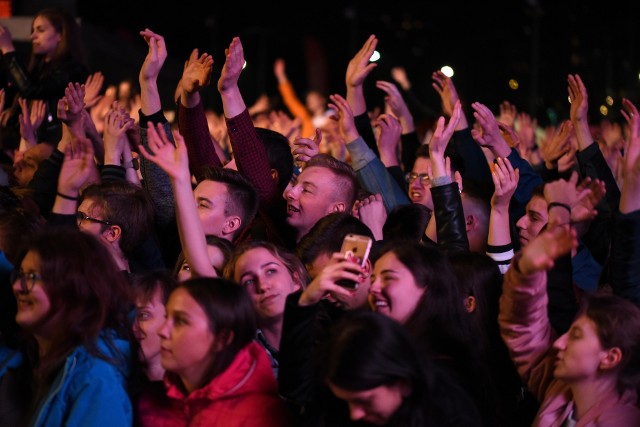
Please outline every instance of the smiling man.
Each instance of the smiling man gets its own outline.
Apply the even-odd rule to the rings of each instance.
[[[296,241],[300,241],[303,236],[308,233],[318,220],[333,212],[350,212],[355,200],[358,187],[358,183],[354,172],[351,166],[326,154],[317,154],[308,161],[303,171],[298,176],[293,178],[282,195],[287,200],[287,222],[296,232]]]

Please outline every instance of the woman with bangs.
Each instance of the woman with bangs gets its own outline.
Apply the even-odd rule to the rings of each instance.
[[[32,405],[25,421],[34,426],[54,425],[85,426],[132,425],[132,408],[127,389],[131,368],[131,346],[135,344],[128,316],[133,304],[128,284],[104,246],[92,236],[74,229],[47,229],[38,233],[27,243],[25,252],[19,261],[13,275],[12,286],[17,303],[16,323],[26,332],[28,343],[24,362],[32,365]]]

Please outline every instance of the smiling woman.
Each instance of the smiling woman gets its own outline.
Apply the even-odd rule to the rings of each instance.
[[[32,405],[27,415],[33,426],[54,425],[130,425],[132,421],[132,409],[127,391],[128,379],[132,366],[130,358],[130,346],[135,345],[127,314],[133,302],[125,279],[102,244],[92,236],[74,229],[64,230],[46,229],[33,236],[26,245],[26,251],[17,263],[12,279],[12,287],[17,303],[16,322],[35,343],[35,349],[26,351],[25,363],[33,363],[31,387],[35,394],[28,400]]]

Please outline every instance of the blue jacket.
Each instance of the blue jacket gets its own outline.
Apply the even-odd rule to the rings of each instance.
[[[78,346],[69,355],[46,396],[40,401],[29,426],[68,426],[89,426],[94,427],[105,426],[132,426],[132,406],[126,390],[126,384],[131,358],[130,350],[128,342],[114,337],[113,342],[118,350],[117,352],[108,346],[102,334],[98,341],[98,349],[104,356],[118,360],[113,363],[95,356],[88,352],[84,346]]]

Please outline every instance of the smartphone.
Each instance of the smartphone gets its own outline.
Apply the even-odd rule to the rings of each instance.
[[[343,240],[342,246],[340,251],[344,259],[347,259],[357,263],[362,267],[365,267],[372,245],[372,239],[367,236],[348,233]],[[357,282],[350,280],[342,279],[335,282],[337,284],[346,288],[353,289],[357,289]]]

